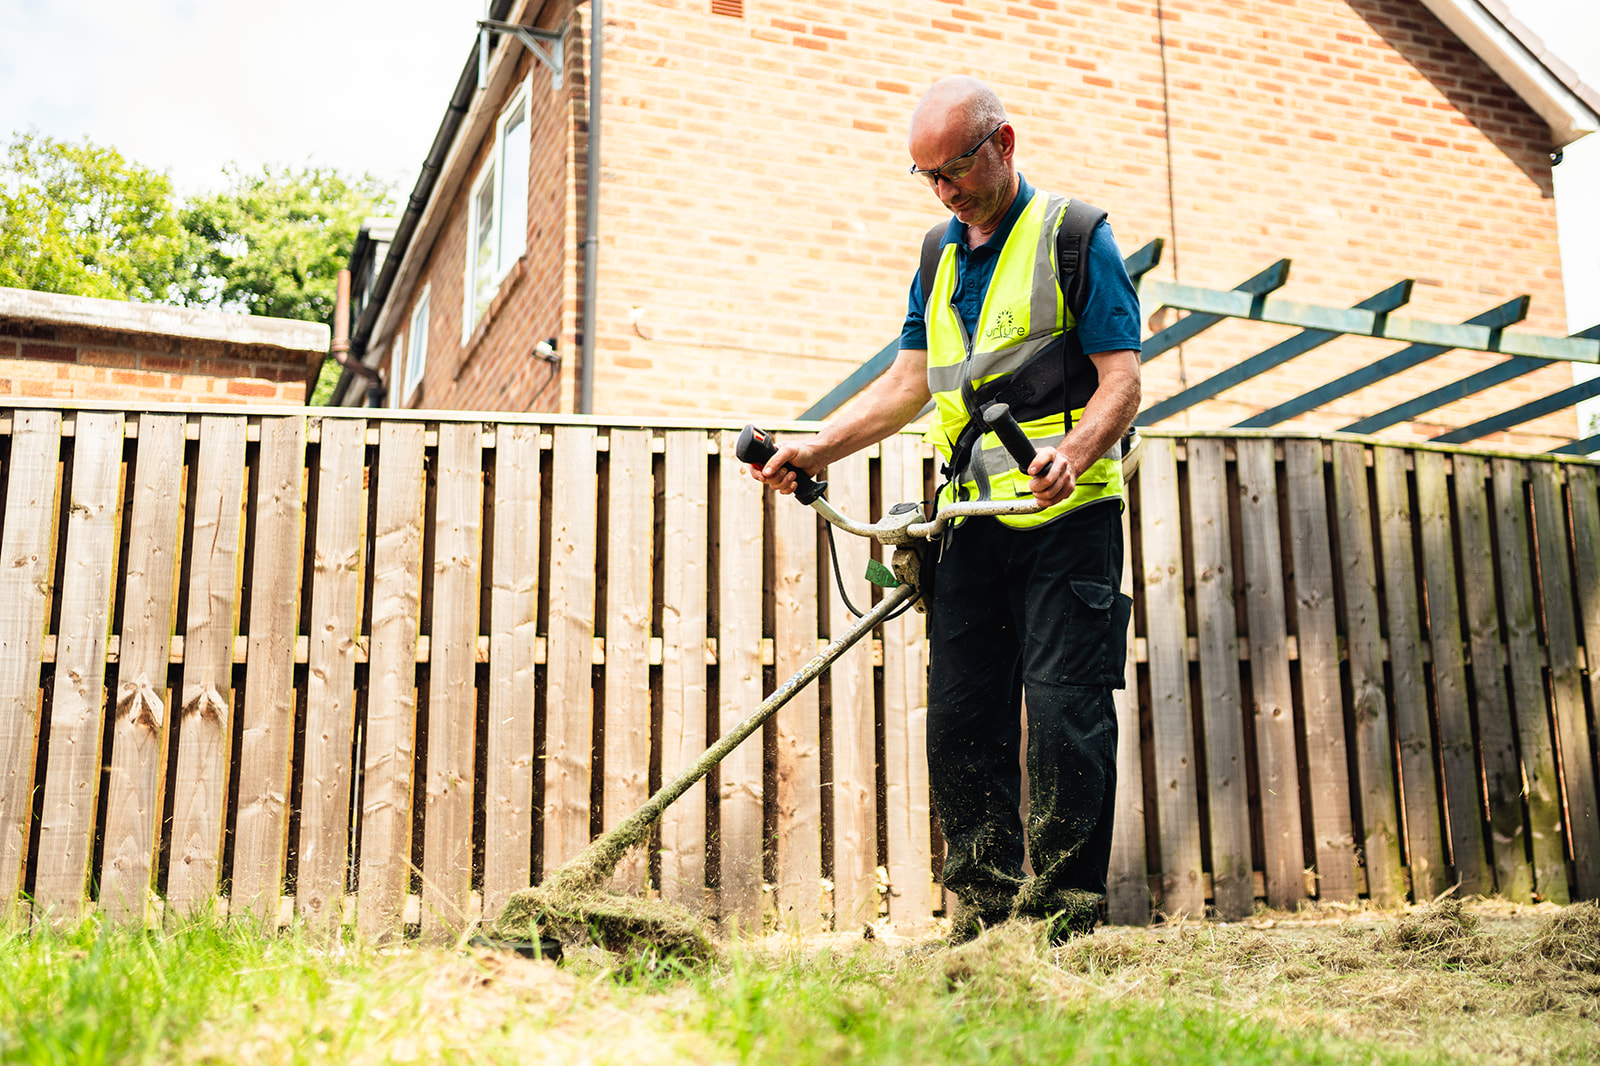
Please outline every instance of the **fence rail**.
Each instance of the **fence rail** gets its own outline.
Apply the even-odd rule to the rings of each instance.
[[[594,833],[614,825],[849,623],[812,512],[762,495],[733,456],[734,426],[608,424],[571,418],[15,407],[0,416],[0,912],[64,920],[92,906],[125,921],[203,910],[324,924],[353,920],[365,934],[445,936],[574,855]],[[1113,921],[1142,922],[1156,912],[1244,915],[1258,900],[1430,897],[1445,889],[1561,900],[1600,897],[1594,689],[1585,649],[1600,647],[1600,483],[1588,463],[1384,443],[1234,435],[1151,436],[1129,503],[1127,583],[1137,602],[1119,756],[1119,818],[1108,905]],[[657,894],[750,929],[764,922],[845,928],[882,916],[915,929],[945,906],[923,754],[925,647],[920,615],[907,614],[851,651],[665,816],[654,841],[616,872],[615,888]],[[902,435],[830,469],[830,499],[854,515],[927,494],[933,465],[916,438]],[[870,601],[866,543],[843,537],[838,546],[851,600]]]

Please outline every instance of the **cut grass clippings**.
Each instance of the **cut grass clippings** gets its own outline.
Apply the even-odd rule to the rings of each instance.
[[[1178,923],[1151,929],[1111,928],[1052,948],[1038,925],[1007,924],[957,948],[894,937],[892,931],[736,941],[697,961],[656,949],[617,953],[570,941],[564,967],[496,951],[330,944],[292,929],[269,935],[246,923],[204,922],[161,931],[102,930],[93,919],[66,931],[0,932],[0,1062],[214,1063],[430,1062],[740,1063],[809,1066],[837,1063],[1291,1063],[1600,1062],[1600,908],[1444,903],[1401,911],[1332,906],[1234,924]]]

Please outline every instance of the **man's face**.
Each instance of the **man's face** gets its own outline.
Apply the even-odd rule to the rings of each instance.
[[[931,187],[940,200],[963,224],[990,231],[998,224],[1009,204],[1011,173],[1006,161],[1014,142],[1014,133],[1007,123],[995,130],[970,158],[972,168],[957,180],[951,180],[941,173]],[[919,117],[911,132],[910,147],[913,162],[921,170],[940,168],[969,152],[988,130],[974,135],[956,113]],[[959,172],[960,164],[950,168]]]

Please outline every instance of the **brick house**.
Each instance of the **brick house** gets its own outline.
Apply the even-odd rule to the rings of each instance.
[[[1532,299],[1522,330],[1565,334],[1551,153],[1596,128],[1600,99],[1494,0],[1181,0],[1116,5],[1078,0],[925,0],[898,6],[867,0],[612,0],[604,5],[593,337],[583,340],[590,5],[561,0],[496,0],[490,17],[561,34],[561,78],[511,35],[496,37],[481,90],[475,49],[385,260],[367,250],[369,300],[356,317],[355,351],[385,376],[387,405],[489,410],[583,410],[586,352],[594,413],[794,418],[897,334],[920,235],[943,211],[927,189],[906,178],[906,121],[917,96],[939,74],[975,73],[997,88],[1019,133],[1018,166],[1032,183],[1106,206],[1124,253],[1161,237],[1166,253],[1152,276],[1226,290],[1283,256],[1294,259],[1284,298],[1346,307],[1406,277],[1417,280],[1406,315],[1457,323],[1524,293]],[[1174,427],[1224,426],[1395,350],[1395,343],[1348,337],[1173,418]],[[1288,334],[1256,323],[1229,323],[1146,365],[1146,403],[1172,394]],[[1456,352],[1288,423],[1291,428],[1328,429],[1499,361],[1498,356]],[[1388,430],[1399,439],[1424,438],[1571,384],[1569,368],[1558,364]],[[1487,441],[1536,449],[1576,434],[1570,409]],[[378,402],[351,374],[342,402]]]
[[[113,401],[119,403],[235,403],[300,405],[329,348],[329,329],[323,324],[6,288],[0,288],[0,396]]]

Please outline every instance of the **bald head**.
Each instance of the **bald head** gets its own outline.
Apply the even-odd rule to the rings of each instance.
[[[1008,121],[1005,109],[999,98],[987,85],[975,78],[963,75],[953,75],[938,80],[919,101],[911,116],[911,136],[914,141],[919,133],[950,133],[969,140],[982,136],[998,124]]]

